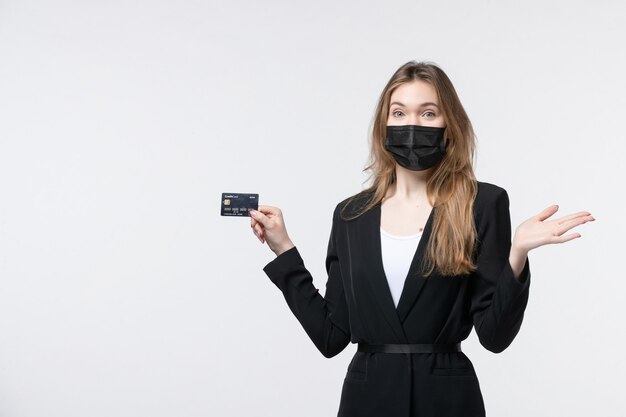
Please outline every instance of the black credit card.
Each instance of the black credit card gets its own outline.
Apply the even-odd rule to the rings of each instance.
[[[222,193],[221,208],[221,216],[249,216],[249,210],[258,210],[259,193]]]

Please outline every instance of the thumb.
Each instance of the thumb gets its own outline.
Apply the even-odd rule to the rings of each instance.
[[[257,210],[250,210],[249,212],[251,217],[264,226],[266,226],[270,218],[263,213],[271,214],[269,215],[273,216],[277,215],[277,210],[271,206],[259,205]]]
[[[557,204],[554,204],[550,206],[541,211],[537,216],[537,217],[540,221],[544,221],[558,211],[559,207]]]
[[[249,210],[250,217],[251,217],[259,223],[260,223],[264,226],[265,226],[268,219],[261,211],[250,209],[252,210]]]

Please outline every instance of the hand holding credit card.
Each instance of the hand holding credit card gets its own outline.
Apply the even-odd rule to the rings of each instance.
[[[251,227],[254,234],[262,244],[267,240],[268,246],[277,256],[290,249],[295,246],[289,237],[287,233],[283,218],[282,211],[277,207],[263,205],[259,206],[259,193],[222,193],[221,204],[221,216],[251,217]]]

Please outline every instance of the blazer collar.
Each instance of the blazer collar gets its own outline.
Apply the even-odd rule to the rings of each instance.
[[[364,227],[366,235],[364,241],[367,258],[371,261],[372,269],[367,275],[369,283],[386,319],[401,340],[408,341],[402,325],[427,280],[422,274],[425,249],[430,238],[435,207],[432,208],[418,245],[412,259],[397,308],[392,297],[384,270],[382,259],[380,229],[381,221],[381,201],[364,214]]]

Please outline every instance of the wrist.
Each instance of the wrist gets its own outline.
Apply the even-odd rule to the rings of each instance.
[[[517,281],[523,282],[521,275],[523,269],[526,263],[527,257],[528,252],[516,246],[512,246],[510,251],[509,262],[514,276]]]
[[[284,244],[280,246],[279,247],[276,252],[277,257],[278,256],[295,246],[292,241],[289,241]]]
[[[510,254],[511,257],[517,259],[524,259],[528,254],[528,250],[525,249],[513,243],[511,247]]]

